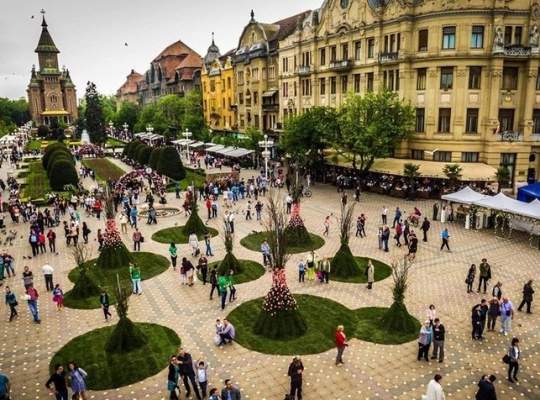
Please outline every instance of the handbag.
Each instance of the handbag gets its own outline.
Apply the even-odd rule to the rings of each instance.
[[[144,238],[142,235],[140,241],[142,243],[144,242]]]
[[[510,356],[507,354],[505,354],[502,359],[502,362],[506,364],[509,364],[510,362]]]

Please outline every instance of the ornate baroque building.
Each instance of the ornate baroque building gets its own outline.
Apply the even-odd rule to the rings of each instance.
[[[222,56],[212,37],[212,42],[204,59],[203,69],[201,74],[201,78],[203,101],[203,109],[206,123],[212,130],[225,132],[237,130],[236,107],[235,76],[231,56],[235,50],[230,51]]]
[[[523,182],[540,178],[540,48],[539,43],[540,1],[533,0],[325,0],[321,8],[306,15],[295,30],[279,41],[279,114],[280,120],[314,106],[338,107],[349,93],[361,94],[385,88],[395,91],[416,108],[415,136],[397,149],[395,157],[450,162],[483,162],[495,167],[503,164],[510,169],[514,182]],[[247,40],[256,26],[253,20],[248,26],[241,40]]]
[[[49,125],[55,120],[61,123],[70,124],[75,121],[78,117],[76,90],[71,78],[68,69],[59,69],[58,56],[60,52],[56,46],[48,30],[48,26],[43,15],[42,25],[42,30],[38,45],[35,51],[38,55],[39,65],[39,69],[37,72],[34,65],[32,69],[30,82],[27,89],[28,101],[29,101],[31,117],[35,125]]]
[[[125,83],[117,90],[116,97],[119,103],[127,101],[137,104],[139,100],[139,96],[137,91],[139,83],[144,80],[144,76],[137,72],[132,69],[130,73],[126,78]]]
[[[186,45],[181,41],[177,41],[166,48],[151,62],[149,70],[145,72],[144,79],[137,83],[137,91],[139,103],[142,105],[157,101],[160,97],[171,94],[183,95],[192,89],[200,90],[200,78],[202,66],[202,60],[200,55]]]
[[[280,130],[279,115],[280,107],[279,103],[278,56],[279,43],[296,30],[297,20],[304,18],[309,12],[302,13],[271,24],[256,21],[252,10],[250,22],[245,26],[240,37],[238,46],[232,57],[236,79],[237,91],[237,102],[239,130],[243,131],[250,126],[267,133],[274,133]]]

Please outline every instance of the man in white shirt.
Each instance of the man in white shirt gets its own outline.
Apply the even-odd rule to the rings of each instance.
[[[440,382],[442,380],[442,376],[440,374],[436,374],[432,380],[428,384],[427,388],[426,395],[423,396],[423,400],[445,400],[445,396]]]
[[[46,264],[42,266],[42,272],[44,276],[47,291],[51,291],[54,289],[53,278],[53,274],[54,270],[53,267],[48,264]]]
[[[385,206],[383,206],[381,213],[382,220],[382,224],[385,225],[387,224],[387,220],[388,208]]]
[[[230,232],[234,234],[234,225],[235,215],[234,211],[231,211],[228,217]]]

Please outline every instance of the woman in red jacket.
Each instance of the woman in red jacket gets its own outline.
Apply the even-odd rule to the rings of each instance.
[[[335,336],[337,349],[336,366],[337,366],[344,363],[342,359],[343,353],[348,344],[346,340],[346,336],[344,332],[344,327],[343,325],[339,325],[336,330]]]

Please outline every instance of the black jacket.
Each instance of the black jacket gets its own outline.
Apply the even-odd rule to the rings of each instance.
[[[533,301],[533,297],[534,291],[532,287],[532,285],[526,284],[525,283],[523,290],[523,299],[526,301]]]
[[[288,371],[288,375],[291,379],[292,382],[301,382],[302,380],[302,373],[298,373],[298,369],[299,370],[303,371],[304,369],[303,365],[301,361],[297,362],[293,361],[290,365]]]
[[[497,400],[497,398],[494,385],[490,382],[484,379],[481,379],[479,383],[478,382],[479,389],[475,397],[476,400]]]
[[[434,340],[440,341],[444,341],[445,339],[445,328],[443,324],[441,324],[437,327],[436,325],[433,325],[433,336]]]
[[[176,382],[175,380],[176,376],[175,366],[171,364],[169,364],[168,373],[168,381],[177,383]]]
[[[54,389],[57,391],[67,391],[66,375],[64,371],[60,374],[56,373],[53,373],[45,385],[48,389],[51,389],[51,384],[54,384]]]
[[[185,352],[183,356],[178,354],[177,358],[181,363],[179,366],[179,371],[181,375],[195,376],[195,372],[193,366],[193,362],[192,357],[189,353]]]

